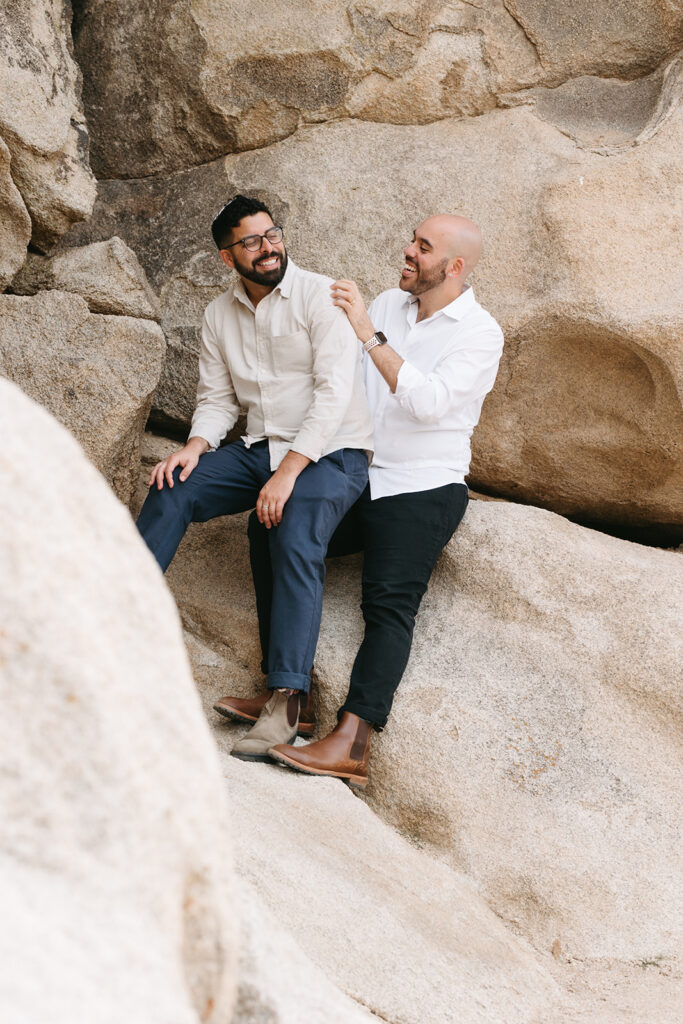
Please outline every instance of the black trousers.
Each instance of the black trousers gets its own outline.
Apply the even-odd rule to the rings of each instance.
[[[370,501],[369,485],[339,525],[328,544],[327,557],[336,557],[364,550],[361,606],[365,623],[365,633],[353,666],[348,694],[339,714],[348,711],[382,729],[386,723],[396,691],[408,662],[417,612],[439,555],[461,521],[468,503],[468,490],[464,484],[451,484],[434,489],[385,497]],[[249,523],[250,555],[256,595],[263,661],[267,666],[272,578],[267,531],[252,512]]]

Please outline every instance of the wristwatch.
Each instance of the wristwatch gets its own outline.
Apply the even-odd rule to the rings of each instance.
[[[387,344],[387,338],[381,331],[377,331],[372,337],[362,344],[363,348],[366,352],[379,345]]]

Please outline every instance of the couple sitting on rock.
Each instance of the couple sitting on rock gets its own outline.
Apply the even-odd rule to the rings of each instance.
[[[398,287],[380,294],[367,310],[354,281],[329,279],[299,268],[288,257],[281,231],[262,202],[239,195],[226,205],[213,221],[212,232],[222,261],[237,272],[234,284],[207,307],[203,322],[197,405],[187,445],[155,466],[137,527],[163,570],[169,565],[189,523],[253,509],[248,532],[267,692],[253,699],[226,697],[214,706],[223,715],[255,725],[233,748],[232,755],[247,760],[274,760],[305,773],[340,777],[357,786],[366,786],[371,734],[384,727],[409,656],[416,614],[436,561],[465,513],[471,435],[496,375],[504,338],[497,323],[477,302],[466,280],[480,256],[481,238],[478,226],[461,216],[432,216],[417,227],[407,247]],[[301,746],[292,745],[298,733],[310,737],[315,725],[305,709],[320,624],[326,557],[363,550],[362,607],[366,628],[336,728],[326,738]],[[234,443],[219,447],[243,408],[247,414],[246,434]]]

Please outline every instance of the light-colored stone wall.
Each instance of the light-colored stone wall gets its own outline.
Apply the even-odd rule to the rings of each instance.
[[[84,69],[84,104],[90,115],[93,163],[102,180],[93,217],[66,241],[78,245],[119,235],[135,251],[159,296],[168,355],[153,405],[153,421],[182,434],[190,421],[196,385],[198,337],[203,307],[229,280],[209,234],[213,213],[238,190],[259,195],[285,227],[288,250],[301,264],[334,276],[355,276],[368,298],[397,282],[403,246],[418,221],[437,211],[461,212],[479,221],[486,250],[472,280],[478,297],[500,321],[508,339],[499,378],[474,439],[471,484],[490,493],[538,505],[651,542],[676,544],[682,535],[681,374],[683,315],[680,284],[683,268],[675,227],[683,212],[681,165],[681,7],[670,2],[539,4],[531,0],[408,4],[387,0],[379,4],[285,3],[274,14],[264,5],[207,3],[165,3],[162,24],[123,0],[113,5],[121,16],[114,24],[111,4],[85,0],[75,20],[75,47]],[[159,59],[145,59],[152,33]]]
[[[680,736],[680,555],[609,538],[555,515],[670,546],[683,536],[683,309],[681,283],[683,16],[680,0],[377,0],[282,0],[7,0],[0,12],[0,369],[0,393],[0,687],[2,691],[0,987],[13,1024],[54,1021],[323,1024],[380,1019],[399,1024],[671,1024],[677,1013]],[[154,564],[93,465],[125,504],[140,505],[151,463],[176,443],[142,436],[147,417],[182,436],[194,407],[202,310],[231,280],[210,239],[211,217],[238,190],[267,201],[294,260],[314,271],[356,277],[367,299],[397,282],[404,246],[418,222],[434,212],[466,213],[480,223],[486,248],[472,281],[477,297],[500,321],[507,339],[500,372],[473,439],[472,485],[512,503],[475,503],[439,565],[419,617],[414,650],[388,729],[376,738],[366,803],[351,797],[336,780],[313,780],[228,758],[236,727],[215,721],[212,741],[193,686],[173,604]],[[191,528],[169,573],[205,712],[227,689],[251,695],[262,685],[243,518]],[[331,728],[360,636],[358,560],[331,567],[316,672],[319,729]]]
[[[3,439],[0,461],[0,701],[0,805],[3,811],[0,844],[0,984],[3,1020],[17,1024],[130,1021],[136,1024],[226,1024],[235,1000],[237,930],[229,819],[215,750],[193,683],[175,607],[157,567],[122,507],[66,430],[12,384],[0,378],[0,429]]]

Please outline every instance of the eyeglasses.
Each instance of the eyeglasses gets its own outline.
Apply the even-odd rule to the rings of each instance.
[[[272,227],[263,234],[259,234],[249,235],[228,246],[223,247],[228,249],[240,244],[248,251],[258,251],[262,246],[262,242],[264,238],[271,244],[276,244],[282,240],[283,232],[282,227]]]

